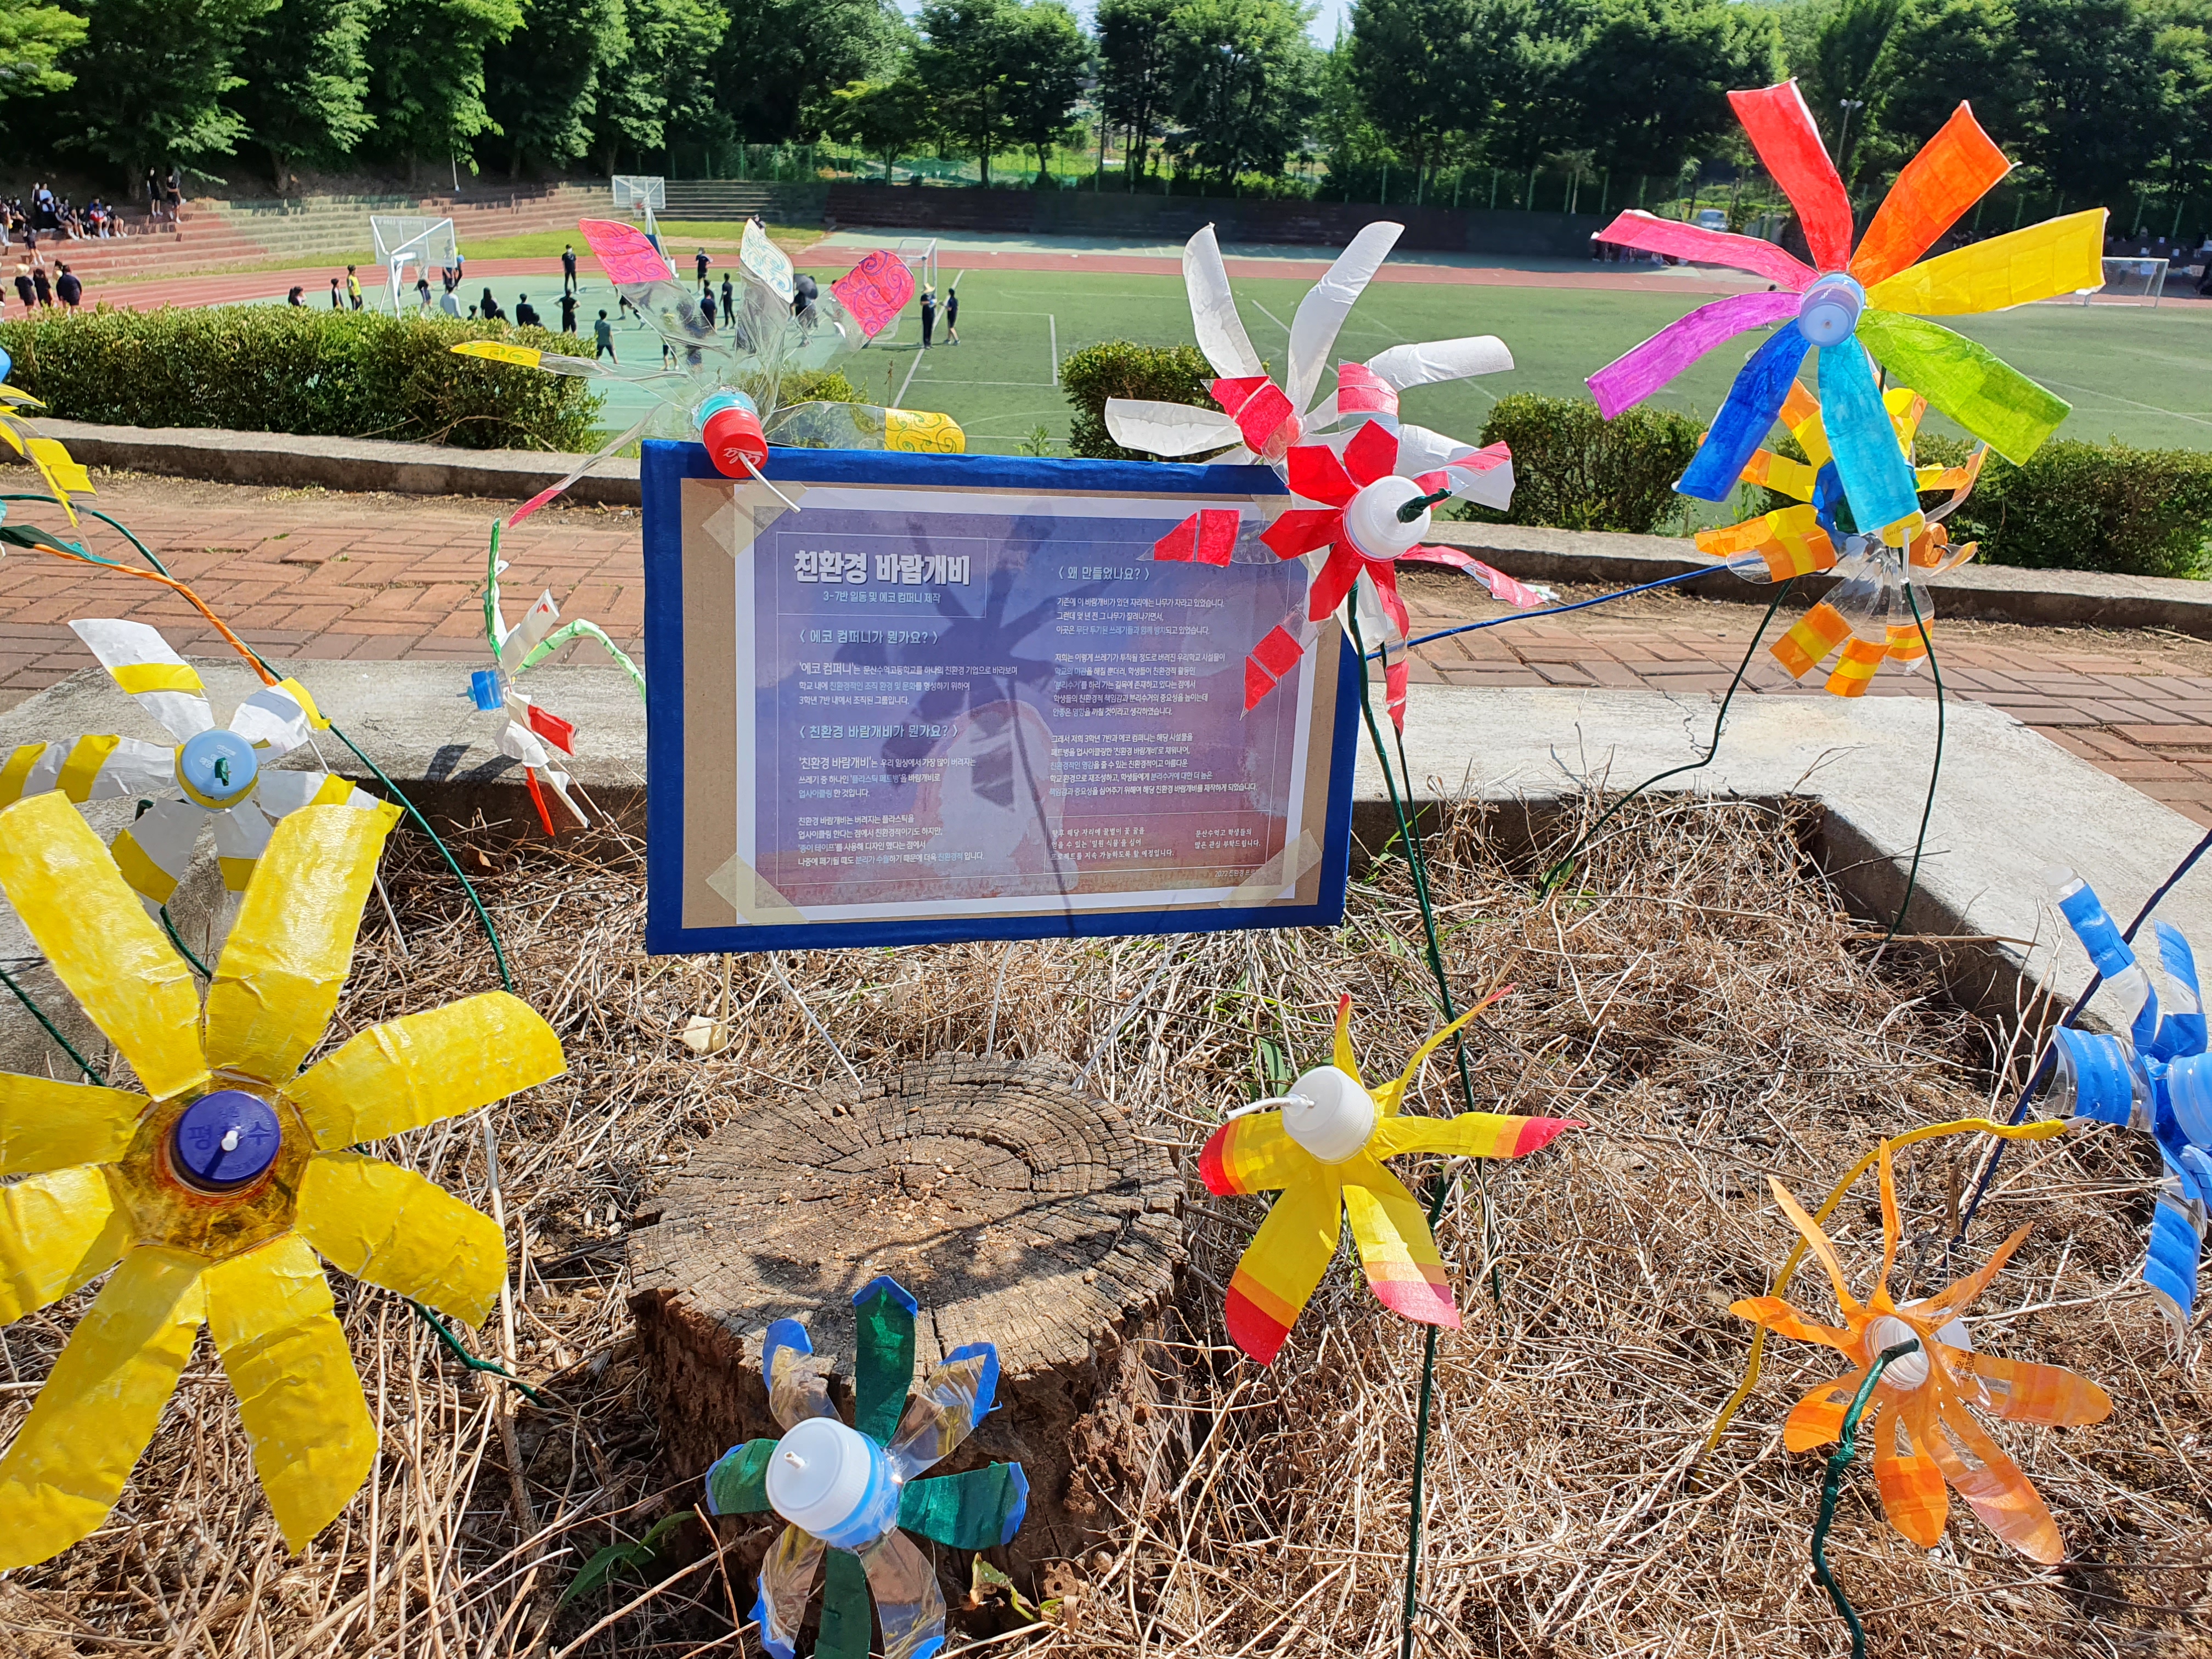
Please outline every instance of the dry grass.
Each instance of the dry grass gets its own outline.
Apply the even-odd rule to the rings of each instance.
[[[1471,809],[1451,817],[1437,844],[1438,899],[1455,984],[1517,983],[1470,1045],[1478,1107],[1586,1121],[1542,1155],[1462,1180],[1439,1230],[1467,1321],[1441,1343],[1419,1649],[1428,1655],[1836,1655],[1844,1638],[1805,1562],[1820,1462],[1780,1449],[1780,1420],[1800,1392],[1837,1370],[1827,1351],[1777,1342],[1765,1381],[1715,1454],[1695,1453],[1744,1360],[1749,1331],[1726,1304],[1765,1291],[1791,1238],[1764,1187],[1773,1172],[1812,1204],[1877,1135],[1982,1110],[2007,1085],[2005,1041],[1936,1001],[1925,964],[1893,952],[1876,972],[1861,930],[1804,872],[1788,825],[1750,806],[1680,802],[1638,810],[1584,868],[1583,890],[1540,904]],[[53,1563],[0,1584],[14,1653],[467,1656],[750,1652],[750,1583],[710,1557],[657,1592],[686,1553],[556,1613],[552,1597],[593,1549],[690,1504],[654,1468],[655,1429],[628,1343],[621,1229],[719,1122],[836,1074],[838,1064],[760,962],[739,959],[728,983],[737,1045],[702,1061],[673,1035],[724,994],[720,963],[641,957],[641,876],[632,849],[611,836],[472,855],[526,995],[562,1035],[571,1075],[495,1111],[517,1278],[520,1370],[548,1394],[514,1425],[532,1530],[519,1526],[498,1388],[470,1377],[395,1297],[337,1281],[384,1447],[368,1489],[304,1555],[286,1559],[253,1483],[228,1388],[204,1344],[109,1526]],[[1900,1159],[1911,1291],[1945,1283],[2023,1220],[2037,1231],[1984,1301],[1978,1344],[2083,1370],[2118,1402],[2102,1427],[1999,1431],[2062,1522],[2075,1565],[2049,1571],[2012,1556],[1960,1504],[1942,1547],[1921,1553],[1882,1524],[1865,1460],[1849,1476],[1830,1553],[1886,1656],[2203,1651],[2209,1512],[2200,1334],[2179,1364],[2136,1279],[2154,1164],[2140,1140],[2108,1133],[2016,1149],[1968,1249],[1946,1260],[1947,1206],[1973,1148],[1941,1140]],[[987,1650],[1070,1656],[1394,1653],[1421,1345],[1340,1261],[1273,1368],[1260,1372],[1224,1346],[1218,1293],[1262,1206],[1193,1190],[1191,1271],[1155,1360],[1177,1421],[1171,1486],[1138,1493],[1074,1576],[1076,1620]],[[1271,1043],[1303,1066],[1322,1054],[1335,994],[1354,994],[1357,1045],[1372,1071],[1394,1073],[1436,1018],[1402,864],[1358,886],[1339,931],[793,956],[791,976],[863,1073],[945,1048],[983,1047],[1090,1058],[1116,1016],[1146,990],[1091,1076],[1152,1134],[1194,1149],[1226,1108],[1263,1091]],[[387,865],[404,945],[374,906],[335,1036],[495,983],[476,926],[419,845]],[[8,1329],[0,1433],[12,1433],[82,1297]],[[482,1139],[469,1124],[438,1126],[380,1149],[488,1204]],[[1832,1228],[1861,1287],[1879,1257],[1871,1187],[1846,1199]],[[1433,1063],[1413,1109],[1455,1109],[1453,1068]],[[1828,1297],[1816,1274],[1793,1292],[1818,1317]],[[981,1615],[952,1649],[1015,1627]]]

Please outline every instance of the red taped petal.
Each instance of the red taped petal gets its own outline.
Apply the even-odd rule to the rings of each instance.
[[[1332,544],[1341,536],[1342,512],[1336,508],[1294,508],[1282,514],[1261,535],[1261,540],[1281,558],[1288,559]]]
[[[1352,481],[1362,487],[1395,472],[1399,439],[1376,422],[1370,421],[1364,424],[1345,448],[1344,465]]]
[[[1288,482],[1295,493],[1309,500],[1340,507],[1350,501],[1356,488],[1346,468],[1331,449],[1317,445],[1302,445],[1292,447],[1286,455]]]
[[[1796,83],[1794,79],[1767,88],[1730,92],[1728,97],[1759,157],[1798,213],[1816,269],[1825,273],[1845,270],[1851,254],[1852,214],[1849,200]]]

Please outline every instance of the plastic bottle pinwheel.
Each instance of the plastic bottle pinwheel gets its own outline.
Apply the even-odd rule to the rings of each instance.
[[[774,1512],[787,1524],[763,1564],[755,1610],[763,1650],[775,1659],[791,1659],[824,1553],[829,1560],[816,1659],[866,1659],[871,1650],[870,1592],[882,1627],[884,1659],[927,1659],[945,1644],[945,1607],[931,1562],[902,1532],[904,1528],[956,1549],[982,1550],[1011,1541],[1025,1514],[1029,1485],[1019,1464],[994,1463],[966,1473],[923,1480],[915,1478],[951,1453],[992,1409],[999,1369],[994,1347],[985,1342],[957,1348],[907,1397],[914,1376],[915,1300],[892,1279],[878,1277],[856,1295],[855,1426],[848,1427],[832,1410],[824,1378],[826,1366],[798,1321],[778,1319],[764,1333],[763,1364],[772,1410],[785,1434],[732,1448],[706,1475],[708,1510],[718,1516]]]
[[[637,376],[591,360],[497,340],[465,342],[453,352],[568,376],[624,381],[650,392],[658,406],[564,477],[522,505],[506,521],[509,528],[552,500],[598,464],[647,435],[706,442],[719,470],[730,477],[757,477],[769,444],[957,453],[964,452],[964,434],[944,414],[817,401],[780,407],[777,398],[785,371],[822,369],[844,352],[857,350],[891,326],[913,292],[913,276],[894,253],[872,251],[822,295],[799,298],[791,261],[757,226],[748,222],[741,240],[735,314],[713,324],[654,243],[637,228],[615,221],[582,220],[578,226],[623,301],[676,353],[678,368]]]
[[[1781,324],[1737,375],[1703,447],[1676,488],[1701,500],[1723,501],[1766,434],[1804,358],[1815,346],[1828,444],[1858,526],[1895,547],[1908,544],[1922,526],[1911,471],[1890,435],[1869,356],[2000,454],[2023,464],[2065,417],[2070,407],[1972,341],[1923,318],[1984,313],[2101,286],[2104,210],[2070,215],[1916,263],[2010,167],[1963,104],[1902,171],[1853,252],[1851,207],[1795,81],[1728,95],[1760,160],[1788,196],[1804,229],[1814,268],[1768,242],[1629,211],[1600,234],[1605,241],[1751,271],[1779,285],[1779,290],[1738,295],[1701,307],[1588,378],[1601,413],[1608,419],[1658,391],[1695,360],[1750,328]]]
[[[1211,1135],[1201,1153],[1200,1173],[1209,1190],[1222,1196],[1280,1189],[1280,1195],[1244,1253],[1228,1288],[1224,1320],[1231,1340],[1257,1364],[1271,1364],[1336,1254],[1344,1218],[1348,1218],[1370,1285],[1382,1304],[1409,1320],[1457,1329],[1460,1321],[1425,1212],[1381,1159],[1413,1152],[1497,1158],[1524,1158],[1579,1124],[1572,1121],[1472,1112],[1445,1119],[1400,1115],[1405,1094],[1431,1051],[1492,1003],[1503,990],[1460,1016],[1422,1043],[1401,1076],[1371,1094],[1361,1082],[1349,1039],[1350,996],[1339,1000],[1333,1061],[1295,1079],[1288,1095],[1255,1104],[1283,1109],[1236,1116]]]
[[[202,1005],[188,970],[127,889],[97,836],[63,798],[50,793],[0,811],[0,887],[62,982],[133,1068],[140,1092],[0,1074],[0,1321],[14,1321],[114,1270],[71,1334],[0,1468],[0,1571],[44,1560],[99,1528],[155,1430],[204,1323],[236,1397],[257,1474],[289,1547],[299,1550],[343,1510],[369,1470],[377,1437],[318,1255],[342,1271],[475,1323],[493,1307],[506,1271],[505,1241],[494,1222],[416,1174],[349,1148],[497,1100],[562,1072],[561,1044],[540,1017],[505,993],[483,994],[369,1028],[301,1072],[331,1021],[380,852],[398,809],[310,808],[287,817],[270,838]]]
[[[327,726],[305,689],[290,678],[264,687],[239,705],[227,726],[217,727],[198,673],[149,625],[119,620],[80,620],[69,624],[113,677],[176,740],[169,746],[106,733],[19,746],[0,761],[0,805],[54,790],[73,801],[133,796],[150,799],[150,805],[112,843],[113,860],[149,908],[166,903],[187,870],[202,830],[211,824],[224,883],[232,892],[244,892],[271,833],[271,823],[310,805],[343,805],[368,810],[380,803],[339,776],[320,770],[273,769],[268,763],[309,742],[312,730]]]
[[[1891,1362],[1880,1377],[1864,1420],[1865,1437],[1874,1444],[1875,1480],[1887,1516],[1897,1531],[1922,1547],[1934,1547],[1942,1538],[1948,1515],[1947,1480],[1982,1520],[2014,1550],[2048,1565],[2065,1557],[2059,1529],[2028,1479],[1972,1415],[1972,1407],[2002,1419],[2064,1425],[2094,1424],[2109,1416],[2112,1402],[2100,1389],[2067,1369],[1975,1352],[1963,1316],[2032,1230],[2023,1225],[1977,1272],[1924,1300],[1899,1306],[1887,1290],[1901,1235],[1890,1150],[1885,1142],[1879,1162],[1884,1246],[1881,1275],[1867,1305],[1854,1300],[1829,1240],[1778,1180],[1769,1176],[1773,1195],[1828,1273],[1844,1325],[1839,1329],[1817,1324],[1778,1297],[1736,1301],[1731,1311],[1780,1335],[1833,1346],[1854,1369],[1849,1376],[1817,1385],[1794,1407],[1784,1428],[1784,1444],[1790,1450],[1806,1451],[1837,1441],[1850,1403],[1880,1353],[1916,1338],[1921,1347]]]
[[[568,793],[569,775],[559,769],[550,750],[573,754],[574,725],[546,711],[515,683],[522,673],[579,638],[595,640],[629,676],[642,699],[647,690],[641,671],[597,623],[581,618],[561,623],[559,608],[550,591],[544,591],[512,629],[504,623],[498,577],[508,566],[499,556],[500,526],[494,524],[488,559],[483,611],[486,636],[495,655],[495,666],[472,672],[470,695],[479,710],[503,712],[507,718],[497,744],[501,754],[522,763],[532,801],[549,838],[557,832],[539,782],[540,773],[579,823],[589,822]]]
[[[72,526],[78,522],[72,503],[72,495],[94,494],[94,488],[85,468],[72,459],[62,441],[40,434],[21,411],[27,408],[45,408],[41,400],[20,389],[3,383],[12,371],[12,357],[0,349],[0,440],[30,463]]]
[[[1841,656],[1825,688],[1835,696],[1862,696],[1885,659],[1914,672],[1927,659],[1923,629],[1932,631],[1936,611],[1932,592],[1912,573],[1941,574],[1971,560],[1978,544],[1952,545],[1943,522],[1972,493],[1988,450],[1978,447],[1960,467],[1913,467],[1916,492],[1949,489],[1949,500],[1924,512],[1925,526],[1902,550],[1856,532],[1826,440],[1817,399],[1801,384],[1793,381],[1782,407],[1782,422],[1806,452],[1804,462],[1759,448],[1743,470],[1742,479],[1800,502],[1729,527],[1697,532],[1697,546],[1746,580],[1764,583],[1834,568],[1843,580],[1830,599],[1816,605],[1769,650],[1795,678],[1802,678],[1841,647]],[[1906,461],[1927,403],[1911,389],[1893,388],[1883,394],[1883,405]]]
[[[2045,872],[2056,900],[2107,987],[2130,1013],[2129,1040],[2061,1026],[2054,1034],[2055,1078],[2046,1097],[2052,1111],[2150,1132],[2166,1167],[2153,1212],[2144,1281],[2179,1337],[2186,1334],[2191,1319],[2208,1212],[2212,1210],[2212,1060],[2207,1057],[2207,1030],[2192,951],[2183,933],[2162,920],[2154,925],[2157,958],[2166,975],[2172,1011],[2163,1012],[2152,981],[2092,890],[2069,869],[2056,867]]]

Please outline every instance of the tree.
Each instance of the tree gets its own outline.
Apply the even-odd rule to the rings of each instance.
[[[2016,38],[2026,79],[2024,154],[2057,191],[2078,207],[2125,199],[2134,182],[2146,177],[2166,150],[2168,87],[2157,64],[2155,29],[2149,17],[2130,0],[2015,0]]]
[[[1878,101],[1881,82],[1894,67],[1894,56],[1887,49],[1906,9],[1905,0],[1844,0],[1823,20],[1812,42],[1812,62],[1797,69],[1802,94],[1826,135],[1838,169],[1848,183],[1853,176],[1850,156],[1869,138],[1869,112]],[[1846,112],[1846,101],[1862,106]]]
[[[1170,80],[1176,89],[1172,116],[1197,166],[1225,180],[1246,171],[1279,175],[1287,155],[1297,150],[1316,100],[1316,55],[1306,35],[1304,12],[1285,0],[1186,0],[1171,18]]]
[[[1600,0],[1574,55],[1571,76],[1580,92],[1579,148],[1588,148],[1600,170],[1642,176],[1670,174],[1739,128],[1726,94],[1732,88],[1766,85],[1779,74],[1779,34],[1771,13],[1716,0]]]
[[[511,173],[517,177],[532,160],[556,169],[591,150],[590,118],[597,112],[603,82],[632,52],[623,0],[526,0],[524,27],[505,42],[488,49],[485,58],[486,106],[509,144]]]
[[[904,28],[890,0],[719,0],[727,19],[713,70],[715,106],[744,140],[758,143],[782,143],[812,135],[803,127],[807,114],[826,112],[830,91],[856,80],[890,78],[897,72]]]
[[[2008,0],[1915,0],[1899,18],[1878,86],[1869,95],[1865,160],[1880,157],[1888,167],[1899,167],[1943,125],[1962,101],[1970,102],[1975,118],[1992,139],[2016,158],[2026,124],[2023,106],[2028,90],[2016,39],[2016,21]]]
[[[1455,136],[1477,137],[1487,126],[1494,76],[1483,73],[1496,49],[1494,39],[1478,33],[1483,9],[1479,0],[1358,0],[1352,14],[1350,79],[1365,112],[1401,160],[1419,173],[1437,161]]]
[[[942,128],[948,138],[978,158],[982,185],[988,187],[991,155],[1014,142],[1006,65],[1012,55],[1007,40],[1020,29],[1018,0],[927,0],[917,19],[921,37],[914,52],[916,73],[934,95]]]
[[[1016,22],[1006,37],[1008,126],[1013,136],[1036,151],[1040,179],[1048,173],[1048,149],[1067,131],[1091,64],[1091,43],[1073,14],[1058,0],[1031,0],[1016,9]]]
[[[267,152],[276,191],[287,194],[296,181],[293,171],[299,165],[337,166],[376,125],[366,105],[369,88],[367,45],[377,0],[285,0],[248,28],[244,55],[253,70],[237,88],[232,104],[256,144]]]
[[[525,21],[520,0],[386,0],[372,31],[373,112],[385,144],[417,173],[424,161],[468,160],[474,173],[473,140],[499,128],[485,104],[485,51],[510,36]]]
[[[1182,0],[1099,0],[1097,13],[1098,64],[1097,102],[1107,122],[1128,134],[1124,167],[1131,180],[1145,171],[1150,140],[1158,135],[1163,114],[1172,100],[1167,79],[1171,17]]]
[[[716,136],[715,65],[732,15],[712,0],[628,0],[629,53],[604,76],[592,146],[609,173],[614,172],[623,146],[640,155],[667,149],[676,139]]]
[[[55,141],[57,149],[80,149],[131,172],[179,159],[232,154],[246,125],[222,100],[245,82],[234,68],[241,62],[247,31],[276,0],[100,0],[92,7],[83,42],[61,55],[55,67],[76,78],[76,84],[58,99],[52,130],[67,135]]]
[[[84,41],[88,29],[84,19],[58,7],[36,4],[31,0],[0,0],[0,97],[16,99],[65,90],[73,83],[74,76],[58,66],[61,55]]]

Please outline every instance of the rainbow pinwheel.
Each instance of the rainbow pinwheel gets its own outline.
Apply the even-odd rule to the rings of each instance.
[[[945,1644],[945,1607],[931,1560],[902,1534],[907,1529],[952,1548],[981,1551],[1012,1540],[1027,1509],[1028,1483],[1020,1465],[994,1463],[961,1474],[919,1480],[916,1477],[952,1452],[992,1409],[1000,1367],[990,1343],[959,1346],[929,1372],[912,1396],[917,1304],[894,1279],[879,1276],[856,1294],[855,1427],[846,1426],[830,1406],[824,1358],[815,1356],[805,1326],[792,1319],[775,1320],[763,1336],[763,1365],[772,1410],[785,1435],[744,1443],[720,1458],[706,1475],[707,1509],[716,1516],[774,1512],[787,1524],[763,1564],[755,1611],[763,1650],[775,1659],[792,1659],[819,1565],[829,1557],[816,1659],[866,1659],[871,1649],[870,1593],[883,1630],[884,1659],[927,1659]]]
[[[0,1468],[0,1571],[43,1561],[100,1527],[152,1435],[204,1323],[234,1392],[260,1483],[289,1547],[299,1550],[344,1507],[368,1471],[377,1437],[318,1254],[340,1270],[475,1323],[495,1304],[506,1270],[506,1242],[492,1221],[420,1176],[351,1147],[484,1105],[561,1073],[565,1064],[558,1040],[537,1013],[503,992],[480,995],[369,1028],[301,1073],[331,1020],[377,860],[398,810],[311,807],[289,815],[272,833],[202,1005],[189,971],[136,900],[96,836],[62,795],[49,792],[0,811],[0,887],[58,977],[134,1070],[142,1093],[0,1073],[0,1174],[20,1178],[0,1188],[0,1321],[15,1321],[114,1269],[68,1341]]]
[[[1831,599],[1818,604],[1769,649],[1795,678],[1802,678],[1841,646],[1841,656],[1825,688],[1835,696],[1860,696],[1886,658],[1915,672],[1927,658],[1923,629],[1932,630],[1936,615],[1933,594],[1912,573],[1941,574],[1971,560],[1978,544],[1951,545],[1943,521],[1971,495],[1988,450],[1978,447],[1962,466],[1912,468],[1915,491],[1952,490],[1949,500],[1923,513],[1925,526],[1903,550],[1856,532],[1826,440],[1819,403],[1802,384],[1793,381],[1781,409],[1781,421],[1806,453],[1804,462],[1759,448],[1747,463],[1742,479],[1800,502],[1727,527],[1698,532],[1696,545],[1747,580],[1767,582],[1832,569],[1842,578]],[[1893,388],[1883,394],[1883,405],[1906,463],[1927,402],[1909,388]]]
[[[2017,464],[2025,462],[2064,418],[2070,407],[1972,341],[1923,318],[1987,312],[2100,287],[2104,210],[2068,216],[1914,263],[2010,169],[1964,103],[1903,170],[1853,252],[1851,207],[1795,81],[1759,90],[1731,92],[1729,97],[1761,161],[1795,206],[1817,270],[1766,241],[1629,211],[1601,233],[1602,240],[1750,271],[1779,284],[1779,291],[1737,295],[1699,307],[1588,378],[1601,413],[1608,419],[1662,388],[1694,360],[1751,328],[1781,324],[1737,375],[1704,446],[1677,488],[1702,500],[1723,501],[1768,432],[1808,352],[1819,347],[1818,380],[1830,450],[1857,526],[1895,547],[1907,544],[1922,526],[1911,472],[1891,435],[1869,355],[1960,425]]]
[[[2053,1033],[2056,1073],[2047,1100],[2052,1112],[2147,1131],[2155,1140],[2166,1171],[2156,1192],[2142,1278],[2179,1339],[2185,1338],[2191,1322],[2208,1211],[2212,1211],[2212,1056],[2207,1056],[2207,1024],[2192,949],[2180,931],[2162,920],[2154,924],[2153,958],[2166,974],[2172,1007],[2163,1012],[2154,983],[2094,891],[2069,869],[2058,866],[2045,872],[2061,909],[2110,993],[2130,1011],[2130,1036],[2124,1038],[2062,1026]]]
[[[578,823],[589,822],[568,793],[568,775],[558,769],[550,750],[573,754],[574,725],[548,712],[516,683],[523,673],[578,639],[594,640],[628,675],[642,699],[647,694],[642,672],[598,624],[584,618],[561,623],[559,607],[550,590],[544,591],[514,628],[505,623],[498,578],[508,566],[500,556],[500,524],[495,523],[491,532],[483,604],[484,632],[495,658],[495,666],[471,672],[470,694],[477,708],[507,715],[497,744],[501,754],[522,763],[533,804],[549,837],[557,833],[538,781],[540,773]]]
[[[54,790],[73,801],[137,796],[149,799],[148,807],[115,839],[111,850],[125,878],[151,908],[166,904],[187,870],[203,829],[211,826],[222,874],[229,891],[244,892],[271,833],[271,823],[311,805],[340,805],[368,810],[379,803],[343,778],[322,770],[273,769],[267,763],[311,742],[313,730],[328,727],[306,690],[291,678],[265,685],[239,704],[227,726],[217,727],[200,677],[149,625],[120,620],[78,620],[69,624],[115,679],[176,741],[167,746],[107,733],[20,746],[0,761],[0,805]]]
[[[1947,1480],[1989,1527],[2016,1551],[2046,1565],[2065,1558],[2060,1531],[2029,1480],[1972,1414],[1971,1407],[2000,1419],[2050,1425],[2092,1425],[2110,1414],[2112,1403],[2100,1388],[2063,1368],[1975,1352],[1963,1317],[2032,1229],[2022,1225],[1976,1273],[1923,1301],[1899,1306],[1887,1290],[1901,1236],[1890,1147],[1883,1144],[1879,1163],[1884,1249],[1881,1273],[1869,1302],[1863,1307],[1851,1295],[1838,1259],[1823,1231],[1776,1177],[1769,1177],[1773,1195],[1830,1276],[1844,1328],[1815,1324],[1780,1297],[1738,1300],[1731,1311],[1784,1337],[1822,1343],[1836,1349],[1855,1370],[1847,1376],[1819,1384],[1799,1401],[1784,1425],[1784,1445],[1793,1451],[1808,1450],[1838,1440],[1849,1406],[1881,1352],[1917,1338],[1921,1348],[1889,1364],[1877,1383],[1863,1428],[1875,1447],[1875,1476],[1887,1516],[1896,1530],[1917,1545],[1933,1548],[1942,1538],[1948,1514]]]
[[[1425,1212],[1381,1159],[1413,1152],[1515,1159],[1537,1151],[1578,1122],[1472,1112],[1445,1119],[1401,1115],[1405,1095],[1431,1052],[1501,995],[1500,990],[1426,1039],[1400,1077],[1371,1095],[1361,1082],[1349,1039],[1350,996],[1340,998],[1332,1062],[1305,1072],[1279,1100],[1257,1103],[1283,1109],[1237,1116],[1212,1134],[1201,1152],[1200,1174],[1209,1190],[1223,1196],[1279,1189],[1281,1194],[1248,1247],[1228,1287],[1224,1318],[1231,1340],[1256,1363],[1271,1364],[1337,1252],[1343,1221],[1347,1216],[1370,1285],[1382,1304],[1409,1320],[1455,1328],[1461,1322]]]

